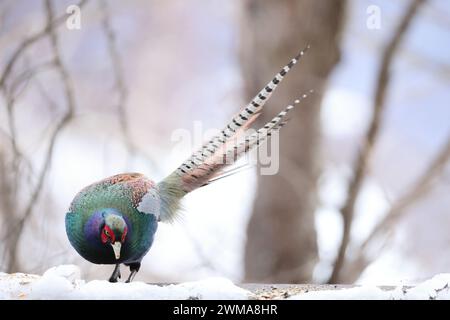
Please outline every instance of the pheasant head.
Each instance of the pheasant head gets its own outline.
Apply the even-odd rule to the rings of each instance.
[[[104,223],[100,231],[100,238],[102,243],[107,246],[111,246],[114,252],[116,260],[120,259],[120,255],[122,244],[125,242],[128,230],[127,224],[126,223],[122,216],[114,212],[109,212],[115,209],[109,209],[104,211],[102,215],[104,218]]]

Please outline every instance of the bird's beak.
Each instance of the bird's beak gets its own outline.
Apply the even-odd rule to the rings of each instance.
[[[116,241],[114,244],[111,244],[112,248],[113,248],[116,260],[118,260],[120,258],[121,246],[121,242]]]

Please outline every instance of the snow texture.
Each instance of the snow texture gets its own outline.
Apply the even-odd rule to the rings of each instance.
[[[0,299],[134,299],[173,299],[177,300],[196,299],[248,299],[251,293],[234,285],[231,281],[221,278],[212,278],[195,282],[188,282],[176,285],[150,285],[142,282],[122,283],[113,283],[97,280],[86,282],[80,279],[80,269],[73,265],[62,265],[50,269],[40,276],[17,273],[13,274],[0,273]]]
[[[222,278],[211,278],[194,282],[188,282],[175,285],[152,285],[141,282],[125,283],[113,283],[103,280],[96,280],[88,282],[81,280],[80,268],[73,265],[61,265],[48,270],[41,276],[18,273],[14,274],[0,273],[0,299],[148,299],[172,299],[176,300],[197,299],[217,299],[242,300],[256,298],[254,294],[235,285],[229,280]],[[365,299],[382,300],[407,300],[450,299],[449,285],[450,281],[450,274],[441,274],[414,286],[400,286],[385,290],[375,286],[360,286],[347,289],[325,290],[311,291],[291,296],[290,300],[313,300],[317,299],[334,300],[352,299],[359,300]]]
[[[382,289],[375,286],[361,286],[347,289],[333,290],[328,290],[312,291],[300,294],[290,297],[291,300],[450,300],[450,294],[449,288],[450,278],[450,274],[439,274],[428,280],[413,287],[401,286],[396,287],[390,290]]]

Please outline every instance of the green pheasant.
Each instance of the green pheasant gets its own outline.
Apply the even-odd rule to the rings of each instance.
[[[288,106],[267,124],[252,134],[245,134],[245,132],[260,113],[265,103],[291,68],[295,65],[308,48],[307,46],[279,72],[256,96],[249,104],[244,107],[220,133],[205,144],[171,174],[157,184],[139,173],[124,173],[107,178],[86,187],[75,196],[66,215],[66,230],[70,243],[83,258],[95,264],[113,264],[115,268],[109,280],[116,283],[120,277],[120,263],[129,266],[131,272],[126,282],[131,282],[139,270],[142,260],[152,245],[158,222],[172,222],[177,214],[181,200],[187,193],[238,171],[237,167],[226,171],[223,169],[231,164],[223,159],[236,159],[253,148],[258,146],[286,123],[286,115],[301,99]],[[244,133],[245,140],[237,143],[235,137]]]

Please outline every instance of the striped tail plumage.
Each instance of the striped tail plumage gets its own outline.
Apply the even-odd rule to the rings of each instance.
[[[254,98],[249,104],[244,107],[220,133],[202,146],[199,150],[195,152],[170,175],[158,183],[158,190],[162,201],[160,217],[160,221],[172,221],[176,216],[181,198],[188,193],[198,188],[217,180],[230,175],[238,171],[233,169],[227,171],[223,170],[234,163],[237,159],[262,143],[287,123],[286,116],[302,99],[308,97],[306,93],[289,105],[268,123],[254,133],[245,135],[245,132],[261,113],[263,107],[274,91],[285,76],[306,52],[309,47],[308,45],[280,71]],[[237,138],[243,135],[245,139],[239,142]]]

